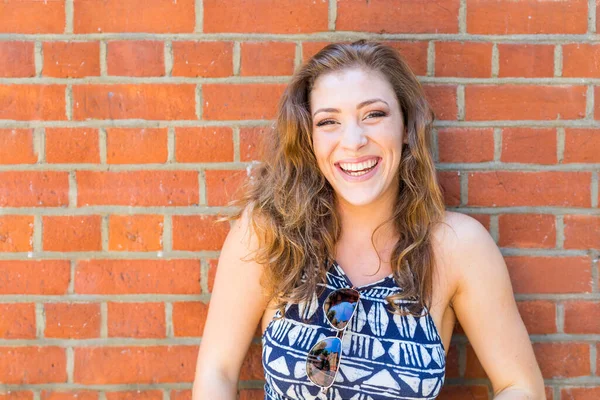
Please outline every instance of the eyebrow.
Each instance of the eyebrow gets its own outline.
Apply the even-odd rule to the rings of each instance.
[[[376,98],[372,99],[366,100],[358,104],[356,108],[358,110],[365,106],[369,105],[376,102],[382,102],[389,106],[389,104],[384,100],[379,98]],[[321,108],[317,110],[314,112],[313,117],[318,113],[321,112],[330,112],[339,113],[340,111],[339,109],[333,108]]]

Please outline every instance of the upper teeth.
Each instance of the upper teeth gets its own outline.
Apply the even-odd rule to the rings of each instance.
[[[340,167],[345,170],[350,171],[358,171],[366,169],[373,167],[377,162],[377,160],[378,159],[374,158],[360,163],[339,163]]]

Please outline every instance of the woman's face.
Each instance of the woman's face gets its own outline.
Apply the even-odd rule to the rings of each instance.
[[[395,94],[389,82],[379,73],[358,68],[353,68],[323,75],[317,78],[310,96],[314,150],[319,168],[333,188],[340,202],[358,206],[370,204],[378,200],[394,201],[398,185],[397,173],[399,166],[404,138],[403,117]]]

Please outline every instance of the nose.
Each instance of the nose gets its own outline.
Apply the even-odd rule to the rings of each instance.
[[[353,123],[355,124],[347,124],[345,129],[343,131],[341,139],[340,144],[343,148],[348,150],[355,151],[361,148],[367,144],[367,137],[363,128],[359,124]]]

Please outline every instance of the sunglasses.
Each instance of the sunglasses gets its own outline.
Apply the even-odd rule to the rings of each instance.
[[[333,385],[338,372],[341,359],[343,337],[349,322],[356,312],[358,303],[360,296],[359,292],[353,288],[343,288],[332,291],[327,297],[323,305],[323,311],[330,326],[337,331],[337,336],[327,337],[316,343],[308,353],[306,364],[306,370],[308,378],[316,385],[321,387],[321,392],[325,393],[329,387]]]

